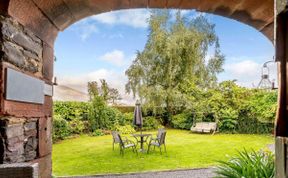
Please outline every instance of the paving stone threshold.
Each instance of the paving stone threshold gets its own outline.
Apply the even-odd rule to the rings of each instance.
[[[169,170],[157,171],[137,172],[133,173],[129,173],[121,174],[123,173],[107,174],[98,174],[94,175],[78,176],[59,176],[59,178],[147,178],[151,177],[156,178],[211,178],[215,176],[215,172],[214,174],[215,168],[213,167],[209,167],[211,168],[205,168],[185,169]]]

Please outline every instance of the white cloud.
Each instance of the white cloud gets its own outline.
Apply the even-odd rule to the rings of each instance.
[[[92,23],[86,20],[83,20],[75,24],[74,29],[79,35],[82,41],[86,41],[91,35],[99,32],[98,28],[97,28],[95,23]]]
[[[150,13],[148,10],[144,9],[132,9],[130,10],[125,10],[109,12],[98,15],[97,15],[90,17],[92,19],[97,21],[101,23],[112,25],[125,25],[130,26],[136,28],[145,28],[148,26],[147,19],[149,18],[150,14]]]
[[[114,50],[112,51],[107,53],[102,56],[99,57],[100,60],[106,61],[114,65],[119,66],[123,66],[125,63],[125,56],[123,51],[118,50]]]
[[[260,64],[257,63],[253,61],[249,60],[245,60],[237,63],[231,63],[224,66],[225,70],[232,73],[232,74],[237,75],[243,75],[250,76],[250,77],[255,75],[256,71],[257,71],[262,68],[261,67]]]
[[[242,60],[244,61],[234,60],[238,62],[229,63],[225,64],[224,67],[225,72],[219,75],[220,81],[225,80],[232,80],[236,79],[237,81],[236,83],[240,85],[240,86],[249,87],[256,87],[260,81],[261,79],[262,69],[263,63],[258,63],[254,61],[256,60]],[[277,69],[276,64],[270,63],[269,66],[270,74],[270,78],[271,82],[274,78],[275,79],[277,84]]]
[[[118,90],[120,94],[123,99],[120,102],[124,104],[131,105],[129,104],[133,105],[135,102],[132,95],[126,94],[125,89],[125,85],[127,81],[127,78],[124,73],[117,72],[112,70],[102,69],[100,69],[89,73],[85,73],[80,75],[70,76],[58,76],[57,80],[59,85],[63,85],[74,89],[83,92],[87,93],[87,82],[92,81],[96,81],[100,84],[100,79],[105,79],[110,87],[118,89]]]
[[[112,26],[115,25],[124,25],[135,28],[147,28],[148,26],[148,20],[151,14],[149,10],[145,9],[130,9],[128,10],[123,10],[108,12],[92,16],[84,19],[76,23],[72,28],[79,33],[79,35],[82,41],[84,41],[88,39],[92,35],[96,33],[99,33],[99,28],[97,28],[98,23],[107,24]],[[200,15],[200,14],[205,15],[204,13],[188,10],[181,10],[182,15],[189,15],[190,11],[195,13],[191,13],[192,17],[194,18]],[[112,38],[123,38],[123,34],[116,34],[114,35],[110,35],[107,37]],[[174,17],[177,10],[171,10],[172,17],[173,15]]]

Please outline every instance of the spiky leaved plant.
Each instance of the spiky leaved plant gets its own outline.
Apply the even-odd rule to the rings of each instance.
[[[238,151],[238,155],[232,158],[226,162],[224,161],[219,161],[220,165],[217,167],[216,172],[216,178],[271,178],[275,177],[275,171],[274,156],[275,155],[270,152],[261,151],[257,152],[253,150],[249,152],[245,149],[242,151]]]

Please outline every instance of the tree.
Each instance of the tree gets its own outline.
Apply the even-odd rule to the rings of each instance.
[[[186,104],[182,98],[186,96],[180,90],[181,86],[190,83],[196,86],[204,88],[208,88],[214,85],[217,79],[216,75],[223,70],[222,67],[224,61],[224,57],[221,53],[218,38],[215,33],[214,25],[208,22],[206,18],[201,15],[193,19],[181,15],[180,10],[176,14],[176,20],[173,20],[169,11],[165,10],[153,10],[149,20],[149,33],[147,42],[143,51],[138,51],[137,56],[130,67],[125,71],[129,81],[126,85],[126,91],[133,93],[134,97],[137,95],[149,106],[154,108],[158,106],[166,108],[169,117],[177,105]],[[214,48],[214,54],[211,58],[207,59],[207,53],[210,48]]]
[[[101,85],[99,93],[100,93],[100,94],[106,102],[109,100],[109,89],[110,89],[108,85],[108,84],[105,79],[100,79]]]
[[[88,82],[88,85],[87,89],[88,87],[88,92],[90,100],[90,101],[94,100],[92,99],[99,95],[98,86],[97,82],[95,81],[91,81],[93,82]]]
[[[115,102],[115,101],[120,100],[122,99],[120,94],[118,90],[114,88],[110,88],[109,91],[109,99],[114,106]]]
[[[101,86],[99,87],[98,88],[98,84],[96,81],[88,82],[88,94],[89,92],[90,101],[91,101],[95,98],[99,96],[100,97],[106,102],[104,103],[112,102],[114,105],[116,100],[120,100],[122,99],[120,94],[118,90],[114,88],[109,87],[109,86],[105,79],[100,79]]]

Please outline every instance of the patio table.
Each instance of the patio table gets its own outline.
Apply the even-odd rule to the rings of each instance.
[[[147,139],[148,137],[152,135],[153,134],[144,133],[146,134],[132,134],[133,138],[134,136],[138,143],[139,141],[140,143],[140,152],[144,152],[143,144]],[[140,140],[136,139],[140,137]],[[147,137],[146,138],[146,139],[143,138]]]

